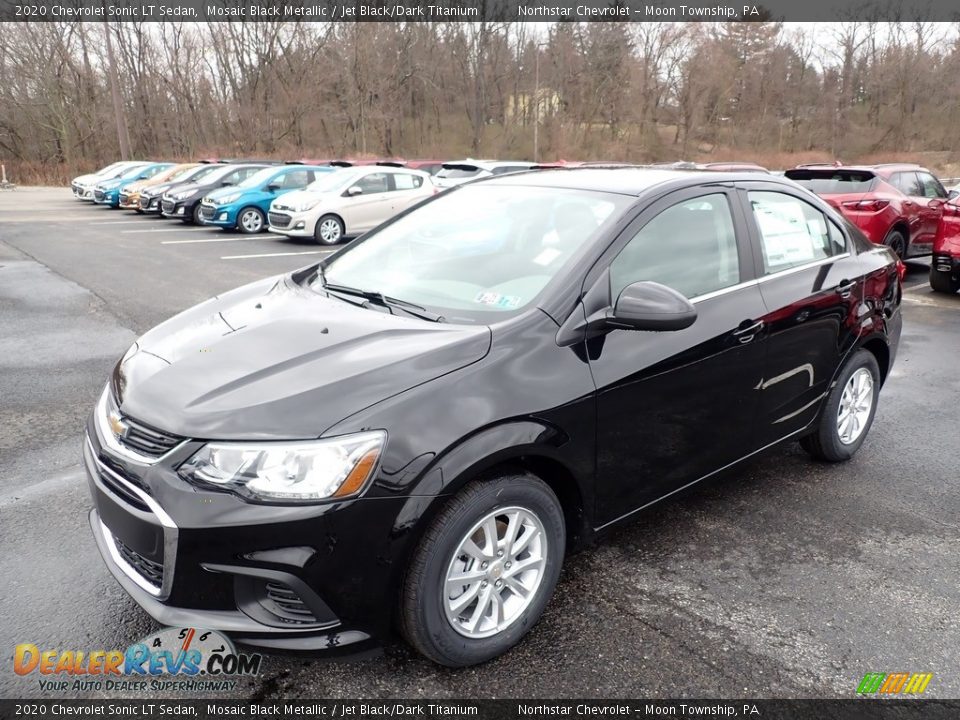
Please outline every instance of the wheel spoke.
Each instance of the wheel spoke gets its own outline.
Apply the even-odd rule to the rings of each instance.
[[[542,570],[543,560],[541,557],[531,557],[514,564],[505,574],[506,577],[513,578],[526,571],[531,569]]]
[[[458,615],[471,604],[483,588],[482,584],[478,582],[461,595],[449,602],[449,609],[454,616]]]
[[[484,551],[491,557],[495,556],[498,548],[498,535],[496,519],[492,514],[485,520],[483,527],[485,538]]]
[[[475,543],[472,538],[468,538],[462,545],[462,552],[475,559],[482,562],[490,560],[492,556],[488,554]]]
[[[485,615],[490,604],[492,592],[490,586],[487,586],[480,595],[480,598],[468,623],[468,627],[471,632],[476,632],[480,623]]]
[[[521,598],[525,599],[530,596],[530,591],[515,577],[508,575],[503,578],[504,585]]]
[[[512,548],[512,557],[515,557],[521,553],[540,532],[539,528],[531,526],[526,526],[524,531],[517,542],[515,542]]]
[[[470,585],[483,579],[486,573],[480,569],[476,569],[450,576],[446,579],[447,588],[448,592],[454,590]]]
[[[505,616],[504,602],[502,596],[497,592],[491,592],[491,602],[493,614],[493,621],[498,628],[503,623]]]
[[[503,541],[502,548],[506,557],[513,557],[513,547],[522,524],[519,511],[508,514],[508,524]]]

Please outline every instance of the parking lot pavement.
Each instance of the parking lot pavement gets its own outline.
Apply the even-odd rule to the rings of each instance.
[[[261,678],[241,684],[236,694],[258,698],[299,697],[851,697],[865,672],[934,672],[927,696],[960,696],[960,555],[956,551],[960,512],[954,451],[960,418],[960,375],[953,370],[960,351],[960,297],[934,296],[926,284],[926,265],[911,262],[904,300],[905,322],[899,357],[881,397],[876,423],[860,453],[847,465],[814,464],[794,444],[773,450],[728,474],[653,508],[600,544],[568,559],[555,598],[530,636],[505,657],[466,671],[439,669],[398,644],[370,659],[336,662],[301,656],[268,655]],[[318,247],[264,238],[247,239],[85,205],[61,190],[22,190],[0,194],[0,579],[0,645],[3,649],[0,697],[41,697],[35,678],[18,678],[9,671],[13,645],[24,641],[64,649],[123,648],[157,626],[119,589],[99,559],[85,519],[90,503],[79,466],[81,425],[116,358],[136,335],[166,317],[224,289],[306,264],[318,255],[276,255],[277,252],[316,252]]]

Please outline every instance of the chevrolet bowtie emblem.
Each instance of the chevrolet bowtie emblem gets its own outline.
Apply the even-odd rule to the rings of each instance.
[[[119,439],[125,437],[128,427],[123,421],[118,413],[111,411],[108,415],[107,419],[112,433]]]

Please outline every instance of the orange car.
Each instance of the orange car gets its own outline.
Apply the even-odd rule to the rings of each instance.
[[[141,190],[148,187],[169,182],[190,170],[200,165],[200,163],[185,163],[174,165],[166,170],[160,172],[148,179],[131,183],[121,188],[119,199],[119,207],[123,209],[131,209],[143,212],[139,207],[139,201]]]

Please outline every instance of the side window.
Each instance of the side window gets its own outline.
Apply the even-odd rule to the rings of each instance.
[[[613,261],[610,270],[612,299],[616,299],[626,286],[639,281],[654,281],[670,287],[691,298],[737,284],[741,280],[735,233],[728,201],[724,194],[718,193],[683,201],[663,211],[651,220],[634,236]]]
[[[935,177],[928,173],[920,172],[917,175],[921,184],[923,189],[922,196],[928,198],[946,198],[947,194],[941,183]]]
[[[362,189],[364,195],[383,193],[388,191],[388,178],[386,173],[371,173],[361,178],[354,184]]]
[[[277,184],[282,188],[287,189],[293,189],[302,188],[309,184],[309,175],[307,170],[295,170],[286,173],[280,178],[274,181]]]
[[[916,172],[899,172],[892,179],[893,183],[900,191],[906,195],[916,197],[923,196],[923,189]]]
[[[423,181],[422,177],[404,173],[398,173],[394,174],[391,174],[394,184],[394,189],[399,191],[415,189],[421,187]]]
[[[769,274],[840,254],[846,250],[844,236],[818,209],[795,197],[777,192],[751,191],[749,195],[750,203],[761,237],[765,274]]]

